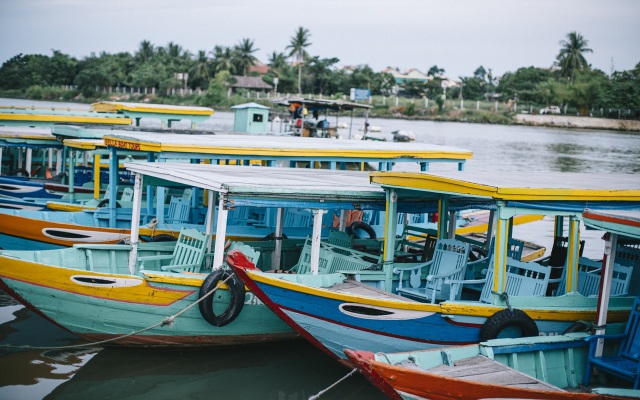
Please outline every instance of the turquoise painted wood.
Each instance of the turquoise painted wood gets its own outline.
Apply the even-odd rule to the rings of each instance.
[[[234,131],[238,132],[255,133],[261,133],[268,132],[268,122],[269,108],[265,106],[255,103],[248,103],[231,107],[234,112]]]
[[[399,274],[397,293],[420,298],[434,303],[438,300],[445,300],[451,297],[459,298],[462,286],[454,286],[459,292],[451,294],[451,286],[445,283],[446,279],[458,280],[464,277],[469,253],[469,244],[455,239],[439,239],[436,244],[432,261],[408,267],[394,267],[394,273]],[[427,275],[423,284],[422,277],[426,272]],[[409,285],[405,287],[405,278]],[[407,278],[404,277],[407,272]]]
[[[195,229],[186,229],[182,228],[172,254],[170,255],[158,255],[154,256],[138,257],[138,270],[142,270],[146,268],[146,264],[150,262],[164,260],[169,260],[168,264],[161,267],[161,271],[186,272],[200,272],[210,238],[210,236],[202,233]]]

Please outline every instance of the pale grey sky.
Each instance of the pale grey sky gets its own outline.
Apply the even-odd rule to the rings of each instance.
[[[309,53],[323,58],[338,57],[341,65],[369,64],[376,72],[390,66],[403,70],[415,68],[425,72],[436,63],[452,79],[471,75],[479,65],[492,69],[496,76],[527,66],[550,67],[560,48],[559,42],[571,31],[576,31],[586,38],[594,52],[585,54],[589,64],[606,72],[632,69],[640,60],[640,0],[630,0],[325,0],[313,2],[301,0],[181,0],[0,0],[0,64],[19,53],[51,55],[54,49],[78,58],[101,52],[135,52],[141,40],[148,40],[158,47],[172,41],[195,54],[199,50],[211,51],[215,45],[233,46],[245,38],[253,38],[259,60],[266,62],[272,51],[283,52],[295,30],[301,25],[311,32]]]

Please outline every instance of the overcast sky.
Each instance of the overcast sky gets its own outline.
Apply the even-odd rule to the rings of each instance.
[[[438,0],[324,0],[312,2],[301,0],[181,0],[0,0],[0,64],[20,53],[51,55],[54,49],[77,58],[83,58],[93,53],[135,52],[141,41],[148,40],[156,46],[163,46],[172,41],[195,54],[199,50],[211,51],[215,45],[233,46],[245,38],[253,39],[257,58],[266,63],[271,52],[284,52],[296,29],[301,25],[311,32],[309,53],[323,58],[338,57],[341,65],[369,64],[376,72],[390,66],[405,70],[415,67],[425,73],[433,64],[443,69],[448,77],[471,76],[478,66],[492,69],[496,77],[524,66],[550,67],[560,48],[559,42],[570,32],[576,31],[584,36],[593,52],[584,55],[592,66],[607,72],[632,69],[640,60],[640,0]]]

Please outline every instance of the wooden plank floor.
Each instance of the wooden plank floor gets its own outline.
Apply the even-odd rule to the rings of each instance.
[[[522,388],[552,391],[564,391],[564,390],[522,373],[507,366],[492,360],[484,356],[477,356],[456,361],[454,366],[442,365],[428,370],[429,373],[483,383],[506,386],[516,386]]]

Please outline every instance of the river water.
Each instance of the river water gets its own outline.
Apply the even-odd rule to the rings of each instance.
[[[101,348],[86,348],[73,351],[0,349],[0,399],[212,399],[245,399],[302,400],[314,396],[350,372],[303,340],[282,343],[217,349],[183,350],[164,350]],[[413,131],[418,142],[460,147],[473,151],[473,158],[467,162],[465,169],[478,171],[577,172],[636,174],[640,173],[640,135],[608,131],[418,121],[370,119],[371,127],[380,127],[380,132],[372,132],[371,136],[392,140],[391,130]],[[27,309],[0,290],[0,345],[50,347],[83,343],[72,335]],[[359,375],[353,375],[322,395],[320,399],[384,399],[382,395]],[[548,246],[553,236],[551,219],[515,227],[514,235]],[[0,99],[0,106],[7,105],[45,107],[67,107],[87,111],[88,105],[69,103],[54,103],[7,99]],[[582,237],[586,239],[585,256],[596,258],[604,252],[600,232],[583,230]],[[233,113],[218,112],[200,128],[219,131],[232,130]],[[339,129],[342,136],[362,134],[358,129],[364,125],[364,118],[341,117],[340,121],[351,125],[352,129]],[[431,171],[452,167],[432,164]],[[417,165],[398,166],[407,170],[417,169]],[[273,123],[273,131],[280,130],[279,123]],[[329,121],[334,124],[335,117],[330,116]]]

